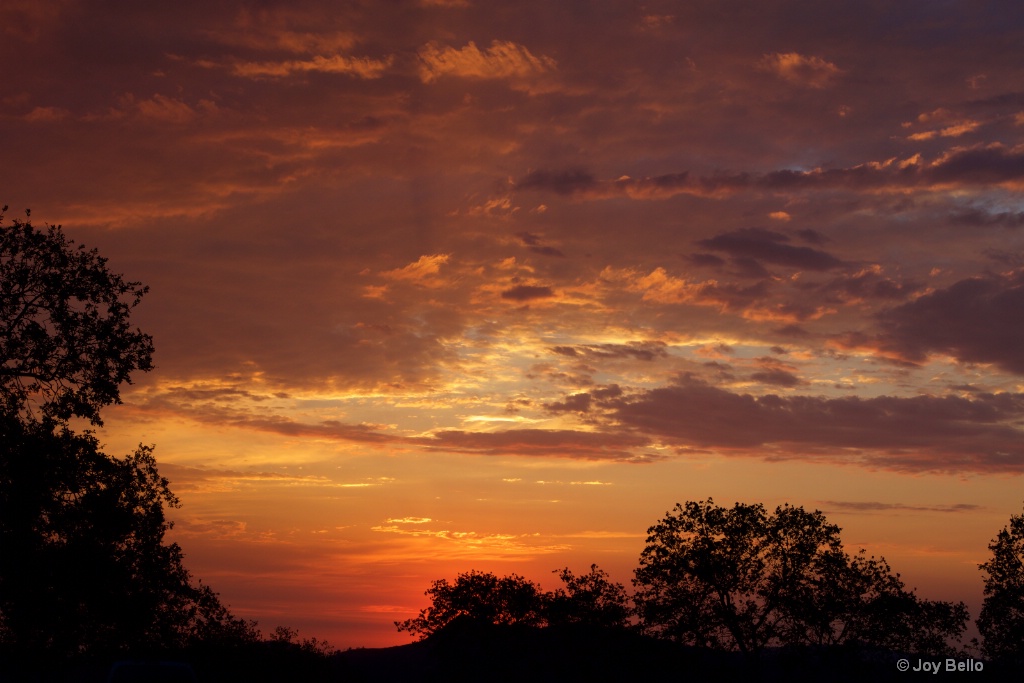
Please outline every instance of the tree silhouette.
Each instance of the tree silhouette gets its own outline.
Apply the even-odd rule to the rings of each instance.
[[[907,590],[899,574],[893,572],[884,558],[868,557],[862,549],[857,555],[834,556],[829,563],[823,563],[800,596],[789,607],[788,631],[783,632],[782,642],[821,645],[857,643],[898,651],[950,656],[958,652],[949,642],[960,640],[969,617],[965,604],[924,600]]]
[[[163,541],[170,524],[163,509],[179,505],[166,480],[159,476],[151,448],[143,447],[123,459],[105,455],[92,432],[74,433],[68,421],[75,416],[100,425],[100,408],[120,400],[119,387],[134,371],[151,369],[151,337],[131,328],[128,315],[147,289],[109,272],[104,258],[68,241],[57,227],[38,232],[28,223],[0,227],[0,445],[0,644],[24,656],[66,657],[85,652],[180,646],[197,639],[252,639],[255,626],[233,618],[209,588],[195,583],[183,565],[180,547]]]
[[[0,398],[5,412],[26,417],[64,421],[75,415],[101,425],[99,409],[120,400],[119,388],[136,370],[145,371],[152,369],[152,338],[130,326],[129,314],[149,289],[110,272],[96,249],[89,250],[68,240],[57,225],[40,232],[27,222],[14,220],[12,225],[0,227]]]
[[[992,553],[992,559],[978,566],[986,575],[984,581],[984,599],[977,623],[978,629],[983,639],[982,650],[986,656],[1018,662],[1024,658],[1024,515],[1011,515],[1009,525],[1003,528],[988,546]]]
[[[823,514],[784,504],[769,515],[761,505],[736,504],[732,509],[720,508],[710,499],[676,506],[661,522],[651,528],[635,579],[637,608],[644,628],[650,632],[690,644],[739,651],[754,659],[768,645],[860,643],[924,653],[948,653],[947,640],[961,637],[968,617],[965,605],[921,600],[893,574],[884,559],[866,558],[863,552],[851,558],[843,551],[838,526],[827,523]]]
[[[632,613],[623,585],[609,581],[608,574],[592,563],[589,573],[576,576],[567,568],[555,571],[566,586],[551,592],[542,592],[539,586],[517,575],[499,577],[490,573],[472,571],[460,574],[451,585],[446,579],[434,581],[425,593],[431,600],[431,605],[420,612],[418,617],[395,623],[399,631],[407,631],[422,638],[437,632],[455,621],[474,624],[536,626],[577,624],[608,628],[622,628],[628,626]]]
[[[492,624],[537,626],[544,623],[542,596],[537,585],[517,575],[498,577],[491,573],[472,571],[459,575],[453,584],[444,579],[434,581],[424,594],[431,598],[432,605],[420,611],[419,616],[395,624],[399,631],[407,631],[425,638],[458,619],[467,620],[482,624]]]
[[[170,647],[183,646],[196,639],[251,635],[251,627],[234,619],[208,587],[194,584],[183,564],[180,546],[163,542],[170,525],[164,517],[164,506],[177,507],[178,502],[157,470],[150,448],[142,448],[124,459],[111,458],[101,451],[93,435],[72,433],[67,427],[49,431],[44,423],[25,423],[5,417],[0,424],[0,580],[0,641],[21,651],[67,657],[85,651]]]
[[[632,613],[625,590],[622,584],[611,582],[607,573],[600,569],[596,564],[592,564],[588,573],[576,576],[567,568],[555,571],[566,586],[545,595],[545,615],[549,624],[574,623],[613,628],[622,628],[629,625],[629,619]]]

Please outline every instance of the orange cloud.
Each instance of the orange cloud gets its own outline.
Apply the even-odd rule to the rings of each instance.
[[[409,282],[432,287],[440,286],[441,282],[436,276],[439,272],[442,265],[447,264],[450,258],[449,254],[422,255],[417,261],[400,268],[382,272],[381,275],[392,280]]]
[[[138,111],[145,118],[163,122],[178,123],[187,123],[196,117],[196,111],[183,101],[157,94],[150,99],[137,102]]]
[[[430,83],[445,75],[468,78],[498,79],[507,78],[522,78],[555,70],[556,64],[550,57],[533,55],[526,47],[512,42],[494,40],[489,48],[481,51],[472,40],[464,48],[442,47],[436,43],[429,43],[420,50],[420,78],[425,83]]]
[[[759,65],[761,69],[772,72],[787,81],[813,88],[822,88],[830,84],[834,78],[842,72],[836,65],[816,56],[805,56],[794,52],[792,53],[777,53],[764,55]]]
[[[69,110],[59,107],[39,107],[37,106],[22,118],[28,121],[33,122],[45,122],[60,121],[68,117],[70,114]]]
[[[365,79],[379,79],[394,61],[392,57],[381,60],[364,57],[348,57],[340,55],[334,55],[327,57],[318,55],[309,60],[291,60],[275,62],[239,62],[232,65],[233,74],[249,78],[268,77],[285,77],[294,73],[315,72],[353,75]]]

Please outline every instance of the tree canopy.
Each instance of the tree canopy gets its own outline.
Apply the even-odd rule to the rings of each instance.
[[[969,616],[964,604],[924,601],[908,590],[883,559],[868,558],[862,552],[852,558],[843,551],[838,526],[828,523],[820,511],[809,512],[800,507],[780,506],[770,515],[762,505],[737,504],[729,510],[709,500],[678,505],[651,529],[635,577],[637,608],[644,628],[658,635],[692,644],[740,651],[752,658],[768,645],[860,643],[922,653],[948,653],[947,640],[960,638]]]
[[[1008,525],[1001,530],[988,546],[992,554],[992,558],[978,566],[984,573],[984,599],[977,623],[979,632],[982,637],[982,650],[988,657],[1019,661],[1024,659],[1024,515],[1012,515]]]
[[[586,624],[602,627],[621,628],[628,626],[632,611],[623,585],[611,581],[607,573],[593,563],[588,574],[574,575],[568,567],[555,571],[564,584],[564,588],[556,588],[553,592],[545,594],[545,616],[549,624],[573,623]]]
[[[424,637],[434,633],[455,620],[461,618],[484,624],[523,625],[533,626],[542,624],[544,620],[542,595],[537,585],[517,575],[500,577],[488,572],[471,571],[459,575],[453,584],[444,579],[434,581],[424,594],[431,598],[431,605],[421,610],[418,617],[395,623],[399,631],[406,631]]]
[[[101,425],[100,408],[120,401],[119,385],[131,381],[132,372],[152,369],[152,338],[130,325],[130,313],[149,289],[110,271],[96,249],[89,250],[67,239],[58,225],[39,231],[28,222],[16,221],[0,228],[0,399],[7,413],[64,421],[75,415]]]
[[[589,573],[576,576],[567,568],[555,570],[565,586],[552,592],[543,592],[538,585],[515,574],[502,577],[486,572],[472,571],[458,575],[453,584],[444,579],[434,581],[425,594],[431,598],[431,605],[421,610],[418,617],[395,623],[398,630],[426,637],[457,621],[488,625],[544,626],[549,625],[582,624],[610,628],[626,627],[631,613],[623,585],[609,581],[608,574],[595,565],[591,565]]]
[[[86,652],[176,647],[198,639],[254,639],[254,625],[233,618],[211,589],[196,582],[183,565],[181,547],[164,539],[171,526],[164,509],[179,506],[167,480],[159,476],[151,447],[142,447],[122,459],[106,455],[91,430],[73,432],[70,419],[77,416],[99,426],[101,408],[120,401],[120,384],[130,381],[131,372],[151,370],[152,339],[130,325],[129,315],[147,289],[108,270],[105,258],[68,240],[58,226],[40,230],[18,220],[0,227],[0,602],[0,645],[23,656],[68,657]]]
[[[8,416],[0,420],[0,635],[0,641],[25,653],[71,656],[86,651],[176,647],[197,639],[243,635],[252,627],[233,618],[209,588],[195,583],[184,565],[180,546],[165,543],[165,533],[172,527],[163,510],[179,506],[166,479],[159,476],[151,448],[141,448],[124,459],[104,455],[92,434],[77,434],[65,427],[54,431],[37,422],[23,423]]]

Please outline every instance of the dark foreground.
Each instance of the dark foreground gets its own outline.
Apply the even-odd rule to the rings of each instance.
[[[1021,681],[1020,667],[982,661],[962,656],[951,664],[964,670],[949,670],[947,659],[905,656],[912,671],[900,672],[897,665],[903,654],[842,647],[811,649],[778,649],[763,653],[759,661],[750,663],[743,655],[693,648],[628,632],[580,626],[537,628],[454,623],[426,640],[392,648],[357,649],[330,655],[303,649],[291,643],[261,642],[226,649],[198,648],[176,653],[163,653],[152,659],[187,663],[195,678],[144,678],[155,683],[255,681],[386,683],[487,681],[539,683],[573,681],[672,681],[706,683],[733,681],[794,682],[834,681],[839,682],[928,680],[959,681]],[[79,662],[72,666],[18,663],[8,654],[0,664],[0,682],[52,683],[107,682],[112,663],[110,658]]]
[[[841,647],[814,649],[778,649],[763,653],[758,663],[750,663],[740,654],[689,647],[628,632],[578,626],[535,628],[461,626],[454,624],[424,641],[388,649],[352,650],[339,654],[350,682],[379,683],[463,681],[489,681],[539,683],[574,681],[598,682],[669,681],[709,683],[740,681],[785,682],[843,682],[927,680],[1022,681],[1021,669],[982,662],[982,670],[946,672],[946,660],[939,660],[939,674],[897,670],[900,654]],[[905,656],[911,669],[919,666],[919,657]],[[977,669],[977,663],[968,664],[965,656],[954,663]]]

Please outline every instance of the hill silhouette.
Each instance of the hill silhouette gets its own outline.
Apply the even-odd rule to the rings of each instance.
[[[760,660],[753,662],[738,652],[693,646],[645,635],[629,629],[612,629],[582,624],[566,624],[544,627],[482,623],[469,618],[458,618],[423,640],[392,648],[350,650],[336,655],[343,680],[361,683],[458,682],[478,681],[548,683],[583,680],[589,683],[633,681],[692,681],[696,683],[719,683],[744,681],[813,683],[817,682],[908,681],[935,674],[898,671],[896,662],[906,656],[916,666],[918,657],[894,651],[845,645],[766,648]],[[1019,681],[1019,672],[986,662],[984,671],[971,673],[971,681]]]

